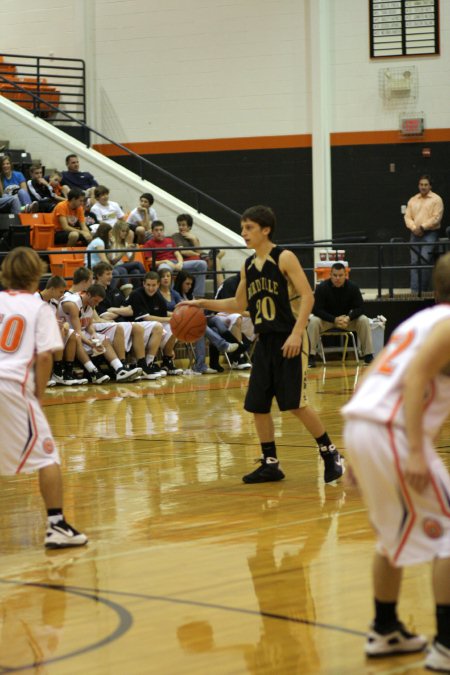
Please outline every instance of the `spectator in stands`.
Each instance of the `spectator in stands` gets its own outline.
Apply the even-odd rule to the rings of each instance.
[[[207,266],[204,260],[183,261],[181,253],[177,250],[173,250],[161,251],[160,249],[171,247],[175,249],[175,243],[173,239],[169,237],[165,237],[164,224],[160,221],[153,221],[152,226],[153,238],[144,243],[143,248],[157,250],[155,261],[155,265],[157,270],[165,268],[174,271],[181,271],[181,269],[195,273],[197,278],[196,287],[196,295],[204,296],[205,284],[205,274]]]
[[[443,215],[444,208],[442,198],[432,191],[432,183],[429,175],[422,175],[419,180],[419,193],[412,197],[408,202],[404,218],[406,226],[410,231],[410,242],[426,244],[422,246],[411,246],[411,265],[429,265],[430,269],[420,269],[421,277],[419,285],[419,269],[411,269],[411,291],[416,293],[420,290],[425,291],[432,290],[431,281],[434,249],[439,236],[439,231]]]
[[[183,259],[183,270],[193,272],[197,274],[196,291],[199,297],[204,297],[205,291],[205,286],[206,272],[208,268],[208,264],[206,260],[208,253],[193,249],[201,245],[198,237],[192,232],[193,222],[192,215],[184,213],[177,216],[178,231],[171,236],[177,247],[188,249],[180,251]]]
[[[163,328],[161,323],[156,321],[142,321],[131,323],[131,338],[133,350],[137,361],[137,366],[142,368],[142,379],[154,380],[167,375],[156,365],[155,358],[160,347],[163,334]],[[113,267],[108,263],[100,262],[93,269],[95,281],[104,287],[106,294],[105,298],[97,307],[97,312],[101,318],[107,321],[118,321],[122,327],[132,320],[133,314],[132,307],[126,304],[126,298],[122,291],[112,286]]]
[[[3,189],[0,180],[0,213],[6,213],[19,214],[22,210],[19,200],[16,196],[10,195],[3,195]]]
[[[133,291],[128,298],[127,303],[133,309],[133,317],[135,321],[159,321],[163,327],[163,337],[161,342],[161,346],[163,350],[163,357],[162,368],[166,371],[168,375],[182,375],[182,370],[176,368],[173,360],[174,356],[174,347],[177,339],[172,334],[169,323],[169,318],[165,301],[159,290],[159,277],[157,272],[151,271],[145,275],[142,287]]]
[[[173,287],[172,283],[173,279],[171,271],[167,269],[160,269],[158,273],[160,282],[159,289],[163,297],[166,302],[167,309],[171,314],[178,303],[182,301],[182,297]]]
[[[151,224],[158,219],[156,211],[153,207],[154,199],[152,193],[145,193],[140,196],[139,206],[132,210],[128,216],[127,221],[135,235],[136,240],[138,244],[142,244],[146,241],[152,238]]]
[[[98,185],[94,190],[95,203],[90,208],[90,212],[95,215],[98,223],[106,223],[112,226],[119,220],[123,219],[124,213],[118,203],[110,200],[109,197],[110,192],[108,188],[102,185]]]
[[[316,352],[319,339],[321,333],[330,329],[337,329],[356,332],[360,341],[364,361],[367,365],[373,361],[373,349],[370,322],[367,316],[363,315],[364,303],[360,289],[356,284],[346,279],[346,273],[345,266],[339,262],[335,262],[331,268],[330,278],[319,284],[315,290],[315,302],[307,328],[310,345],[309,367],[316,367]]]
[[[219,372],[223,372],[223,368],[218,363],[219,353],[232,353],[237,351],[239,346],[232,336],[232,342],[227,342],[225,338],[218,333],[207,326],[204,336],[197,341],[194,345],[195,363],[192,371],[194,375],[209,374],[214,374]],[[177,276],[174,287],[174,292],[183,300],[192,300],[195,283],[195,277],[191,274],[181,271]],[[210,345],[210,368],[206,364],[206,337],[209,341]],[[216,362],[213,367],[211,363],[211,349],[216,356]],[[169,273],[165,270],[160,273],[162,275]],[[161,286],[163,282],[161,279]]]
[[[18,171],[14,171],[11,159],[7,154],[0,160],[0,175],[3,192],[4,195],[15,196],[17,197],[24,212],[37,212],[37,204],[32,201],[28,192],[25,178],[22,172]]]
[[[70,386],[87,384],[88,380],[84,378],[76,378],[73,373],[73,369],[77,347],[77,338],[74,330],[65,322],[59,317],[58,321],[64,346],[64,349],[53,352],[53,369],[51,378],[47,386],[57,384]],[[65,279],[59,276],[53,276],[47,280],[45,290],[35,292],[43,301],[48,303],[57,316],[60,301],[66,290],[66,283]]]
[[[54,195],[59,201],[64,199],[66,195],[63,194],[63,190],[61,184],[62,176],[58,171],[53,171],[48,177],[48,182],[53,191]],[[67,194],[70,189],[66,188]]]
[[[111,248],[110,243],[111,227],[108,223],[103,223],[97,227],[94,238],[89,243],[86,249],[85,260],[85,266],[92,269],[98,262],[109,262],[105,250]],[[90,251],[90,255],[86,254]]]
[[[208,325],[215,330],[221,335],[231,341],[235,340],[238,344],[238,349],[230,360],[230,364],[232,369],[244,370],[252,368],[247,354],[250,347],[255,338],[254,327],[248,311],[241,313],[225,313],[221,312],[213,315],[208,318]],[[218,289],[215,297],[218,299],[231,298],[235,296],[240,280],[240,273],[227,278]],[[221,370],[218,364],[218,356],[213,346],[210,352],[210,363],[212,367]]]
[[[92,239],[92,234],[86,226],[84,212],[82,204],[83,200],[83,195],[81,191],[77,189],[71,189],[68,194],[68,199],[58,203],[53,212],[53,221],[55,229],[55,243],[60,244],[68,244],[69,246],[84,245],[88,244]]]
[[[53,189],[43,176],[43,170],[42,166],[38,164],[33,164],[30,169],[30,180],[27,181],[27,187],[30,195],[38,204],[38,212],[48,213],[53,211],[53,210],[60,201],[64,201],[63,197],[58,197],[54,194]]]
[[[108,253],[108,259],[114,268],[114,275],[121,276],[121,287],[129,285],[136,288],[141,286],[141,281],[145,273],[145,269],[142,263],[135,260],[136,246],[133,242],[132,232],[127,222],[118,219],[112,229],[110,239],[110,249],[128,249],[113,253]]]
[[[94,189],[98,184],[92,174],[88,172],[80,172],[79,167],[79,157],[75,154],[70,154],[65,158],[66,170],[62,172],[62,176],[61,185],[66,188],[80,190],[90,199],[90,203],[93,204],[95,200],[94,193]]]

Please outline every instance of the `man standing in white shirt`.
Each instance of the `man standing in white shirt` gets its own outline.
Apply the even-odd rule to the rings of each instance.
[[[50,376],[53,360],[53,352],[62,349],[63,345],[57,321],[50,307],[33,295],[36,291],[45,266],[33,250],[25,247],[19,247],[7,254],[2,264],[1,281],[6,290],[0,293],[0,405],[2,412],[2,431],[0,439],[0,474],[9,475],[38,471],[40,490],[47,509],[47,527],[44,544],[48,548],[64,548],[87,544],[87,537],[77,531],[65,521],[63,513],[63,490],[59,455],[49,426],[41,406],[44,391]]]
[[[423,244],[418,246],[411,246],[411,265],[432,265],[434,248],[438,237],[444,209],[441,197],[432,191],[432,184],[430,176],[422,175],[419,180],[419,193],[413,196],[408,202],[405,214],[405,224],[411,233],[409,242]],[[427,269],[411,269],[411,292],[416,293],[431,290],[431,267]]]

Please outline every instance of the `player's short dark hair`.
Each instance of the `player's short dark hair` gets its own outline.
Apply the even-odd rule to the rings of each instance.
[[[338,270],[345,270],[345,265],[341,262],[336,262],[331,266],[331,270],[335,269]]]
[[[113,266],[109,263],[107,262],[101,261],[95,265],[92,269],[95,278],[96,277],[97,278],[103,275],[106,271],[110,271],[113,270]]]
[[[39,169],[43,170],[43,168],[42,164],[38,163],[34,163],[30,166],[29,171],[31,173]]]
[[[109,195],[110,191],[106,186],[102,185],[99,185],[95,187],[94,191],[94,195],[96,199],[105,194]]]
[[[433,273],[433,283],[435,290],[435,298],[437,302],[450,302],[450,252],[447,252],[437,260]]]
[[[162,226],[163,229],[165,229],[164,223],[163,222],[159,220],[156,220],[152,222],[151,227],[152,231],[156,227]]]
[[[84,192],[77,188],[72,188],[68,193],[67,199],[70,201],[73,199],[77,199],[83,196],[84,196]]]
[[[28,247],[17,247],[8,253],[3,261],[0,274],[0,281],[5,288],[16,290],[29,290],[31,286],[37,283],[46,271],[47,265],[42,261],[34,250]]]
[[[92,276],[92,271],[86,267],[81,267],[77,268],[74,272],[73,277],[73,283],[76,284],[80,283],[80,282],[89,280]]]
[[[262,205],[256,205],[245,210],[241,216],[241,221],[250,220],[259,224],[261,228],[270,228],[269,239],[272,240],[273,235],[276,225],[276,217],[274,211],[270,207]]]
[[[66,280],[62,277],[57,275],[50,277],[47,281],[45,289],[53,289],[62,288],[67,286]]]
[[[150,271],[146,273],[143,280],[144,282],[147,280],[155,280],[159,282],[160,278],[158,272],[152,271]]]
[[[70,159],[74,157],[77,158],[78,158],[78,155],[74,153],[70,153],[72,154],[67,155],[65,159],[66,167],[68,164]]]
[[[85,291],[92,297],[101,297],[103,300],[106,296],[106,292],[103,286],[99,284],[93,284]]]
[[[151,206],[154,202],[154,198],[152,194],[150,193],[144,193],[140,195],[140,198],[144,198],[148,200],[150,205]]]
[[[184,221],[186,222],[190,230],[192,228],[193,224],[193,219],[191,215],[186,213],[184,213],[178,215],[176,221],[177,219],[177,223]]]
[[[427,180],[429,183],[431,187],[432,185],[432,180],[430,175],[428,174],[421,174],[419,178],[419,182],[422,180]]]

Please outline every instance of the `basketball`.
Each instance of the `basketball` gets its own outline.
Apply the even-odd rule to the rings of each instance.
[[[171,329],[176,338],[184,342],[195,342],[204,335],[206,328],[206,318],[203,310],[193,305],[181,305],[176,307],[171,317],[170,322]]]

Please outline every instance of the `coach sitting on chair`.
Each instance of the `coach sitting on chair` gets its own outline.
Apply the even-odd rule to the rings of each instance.
[[[321,333],[331,329],[337,329],[356,332],[360,341],[364,362],[368,365],[373,359],[373,349],[370,323],[368,317],[363,314],[363,306],[364,302],[359,287],[354,283],[346,279],[346,273],[344,265],[337,261],[331,268],[330,278],[316,287],[315,292],[315,302],[307,329],[310,345],[309,367],[316,367],[316,350]]]

